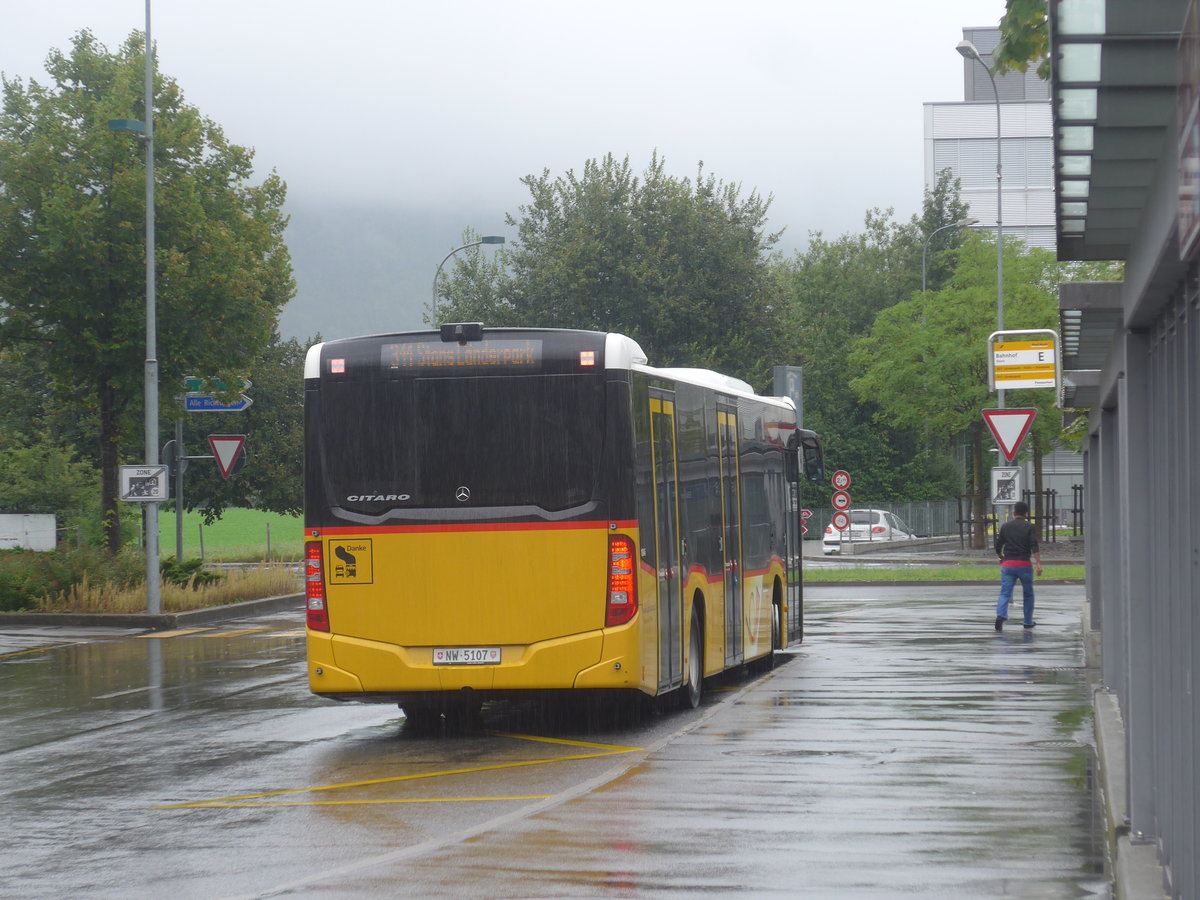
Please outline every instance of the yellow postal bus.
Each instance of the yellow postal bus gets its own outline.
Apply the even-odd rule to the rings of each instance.
[[[330,341],[310,348],[305,367],[305,508],[308,678],[313,693],[340,700],[395,702],[413,719],[523,691],[624,691],[656,696],[677,690],[687,704],[699,704],[703,678],[754,660],[769,665],[773,651],[802,638],[803,622],[797,485],[800,475],[821,479],[821,447],[815,435],[797,428],[792,400],[757,396],[746,383],[705,370],[651,368],[637,342],[618,334],[548,329],[487,329],[470,322],[427,331]]]

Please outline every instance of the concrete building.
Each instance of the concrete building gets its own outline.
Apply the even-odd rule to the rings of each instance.
[[[1000,104],[1003,235],[1053,251],[1055,235],[1051,115],[1048,84],[1037,77],[1032,67],[1027,73],[1009,73],[996,78],[996,92],[985,70],[976,61],[964,59],[964,100],[924,103],[924,179],[927,190],[935,185],[938,172],[948,167],[961,182],[960,198],[970,206],[971,215],[980,221],[974,228],[995,233],[996,216],[996,156],[997,94]],[[964,38],[975,45],[988,66],[999,39],[999,28],[964,28]]]
[[[1088,612],[1099,653],[1103,687],[1095,697],[1104,790],[1118,808],[1109,830],[1117,855],[1117,896],[1200,898],[1200,668],[1200,466],[1200,233],[1200,14],[1189,0],[1050,0],[1057,248],[1062,260],[1125,260],[1123,282],[1063,285],[1059,293],[1064,376],[1063,405],[1090,409],[1085,459]]]

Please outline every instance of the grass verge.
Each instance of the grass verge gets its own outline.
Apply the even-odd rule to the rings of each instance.
[[[814,567],[805,569],[804,578],[806,583],[833,583],[856,582],[884,583],[899,582],[915,583],[922,582],[999,582],[995,566],[981,566],[973,564],[961,565],[935,568],[924,566],[884,567],[867,565],[847,567]],[[1085,576],[1085,566],[1081,565],[1057,565],[1044,567],[1040,580],[1083,580]]]
[[[194,578],[182,586],[164,580],[161,590],[161,608],[163,612],[181,612],[294,593],[302,589],[302,579],[290,566],[263,566],[254,569],[232,570],[210,583],[196,584]],[[33,611],[53,613],[132,614],[147,612],[145,585],[124,586],[106,581],[93,585],[85,575],[82,581],[51,597],[43,597],[34,604]]]

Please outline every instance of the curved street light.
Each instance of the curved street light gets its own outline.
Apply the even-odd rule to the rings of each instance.
[[[438,264],[433,282],[432,299],[432,311],[435,321],[437,316],[438,298],[438,283],[443,266],[453,255],[462,250],[485,244],[504,244],[506,239],[502,236],[496,236],[483,236],[479,240],[457,247],[449,252]]]
[[[933,237],[939,232],[946,229],[956,227],[969,227],[978,223],[978,219],[971,218],[962,220],[949,223],[939,227],[930,233],[924,241],[922,257],[922,277],[921,288],[922,292],[926,292],[926,260],[928,248]]]
[[[995,99],[997,128],[996,141],[997,162],[996,169],[997,197],[996,227],[997,269],[997,311],[998,331],[1002,331],[1004,327],[1003,300],[1003,266],[1002,257],[1003,245],[1002,222],[1002,181],[1001,158],[1001,107],[995,78],[991,70],[984,62],[979,52],[972,42],[964,40],[956,44],[956,49],[965,59],[973,59],[981,65],[991,81]],[[997,391],[997,406],[1003,410],[1005,404],[1005,394],[1002,389]]]

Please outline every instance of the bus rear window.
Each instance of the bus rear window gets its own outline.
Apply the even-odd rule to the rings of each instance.
[[[440,378],[389,378],[349,382],[326,381],[321,387],[319,452],[326,505],[377,516],[391,509],[534,505],[553,512],[580,505],[593,499],[604,434],[604,382],[601,374],[543,375]]]

